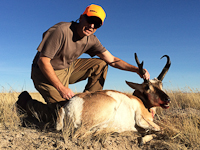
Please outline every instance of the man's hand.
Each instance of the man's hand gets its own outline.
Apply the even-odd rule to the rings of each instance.
[[[143,74],[143,78],[149,80],[150,79],[150,75],[148,71],[145,69],[144,70],[146,71],[144,75]]]
[[[62,98],[67,99],[68,99],[68,100],[74,96],[74,94],[71,89],[68,88],[63,85],[60,81],[56,75],[52,66],[50,62],[51,60],[51,59],[45,56],[44,56],[41,52],[40,57],[38,61],[38,65],[40,68],[40,69],[45,76],[52,84],[59,92]]]
[[[142,78],[147,79],[147,80],[150,79],[150,75],[148,71],[145,69],[143,69],[147,72],[142,76],[139,72],[139,71],[138,67],[132,65],[114,56],[107,50],[104,52],[96,55],[99,57],[104,60],[110,65],[113,67],[123,70],[135,72]]]
[[[63,86],[60,90],[58,90],[60,94],[62,97],[63,98],[68,100],[74,96],[75,95],[71,89]]]
[[[142,76],[139,72],[138,70],[137,74],[142,78],[148,80],[150,79],[150,75],[148,71],[145,69],[143,70],[145,70],[145,74]]]

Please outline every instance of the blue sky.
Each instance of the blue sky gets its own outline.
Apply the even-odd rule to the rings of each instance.
[[[125,0],[127,1],[117,0],[114,1],[104,0],[99,1],[95,0],[75,0],[71,1],[63,0],[36,0],[32,1],[28,0],[1,0],[0,5],[0,91],[7,91],[11,90],[18,91],[27,90],[31,92],[35,91],[30,75],[32,59],[36,53],[36,49],[42,38],[42,33],[55,24],[62,21],[70,22],[76,20],[85,9],[89,5],[93,3],[101,5],[105,9],[107,16],[104,24],[95,34],[106,48],[114,55],[136,66],[133,53],[137,52],[140,61],[144,60],[144,66],[149,72],[152,78],[157,77],[166,62],[166,58],[160,59],[160,57],[166,54],[170,56],[172,64],[170,69],[163,81],[165,89],[183,89],[188,86],[193,89],[200,89],[200,63],[199,59],[200,51],[200,0],[194,0]],[[107,78],[104,89],[111,89],[123,91],[132,91],[124,82],[126,80],[134,82],[141,83],[142,79],[134,73],[123,71],[109,67]],[[77,84],[70,86],[74,92],[83,90],[86,82],[82,82]],[[81,57],[88,57],[86,54]]]

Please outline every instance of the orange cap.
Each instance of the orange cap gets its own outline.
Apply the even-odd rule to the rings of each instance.
[[[102,7],[94,4],[92,4],[86,8],[83,14],[83,15],[86,14],[88,16],[93,16],[97,17],[101,19],[103,25],[104,19],[105,21],[106,14]]]

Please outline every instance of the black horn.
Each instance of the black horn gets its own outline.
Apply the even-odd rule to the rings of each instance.
[[[157,78],[158,80],[162,81],[164,78],[169,69],[171,64],[170,57],[167,55],[165,55],[160,58],[161,60],[163,57],[167,57],[167,62],[162,71]]]
[[[143,76],[145,73],[146,72],[143,68],[143,60],[142,63],[140,63],[136,53],[135,54],[135,59],[139,69],[139,73]],[[144,82],[147,83],[149,81],[146,79],[144,79]]]

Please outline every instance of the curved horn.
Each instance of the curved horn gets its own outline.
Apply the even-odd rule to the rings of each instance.
[[[164,78],[169,69],[171,64],[170,57],[167,55],[165,55],[160,58],[161,60],[163,57],[167,57],[167,62],[162,71],[157,78],[158,80],[162,81]]]
[[[142,63],[140,63],[136,53],[135,54],[135,59],[139,69],[139,73],[143,76],[145,73],[146,72],[143,68],[143,60]],[[147,83],[149,81],[145,79],[144,78],[144,82]]]

